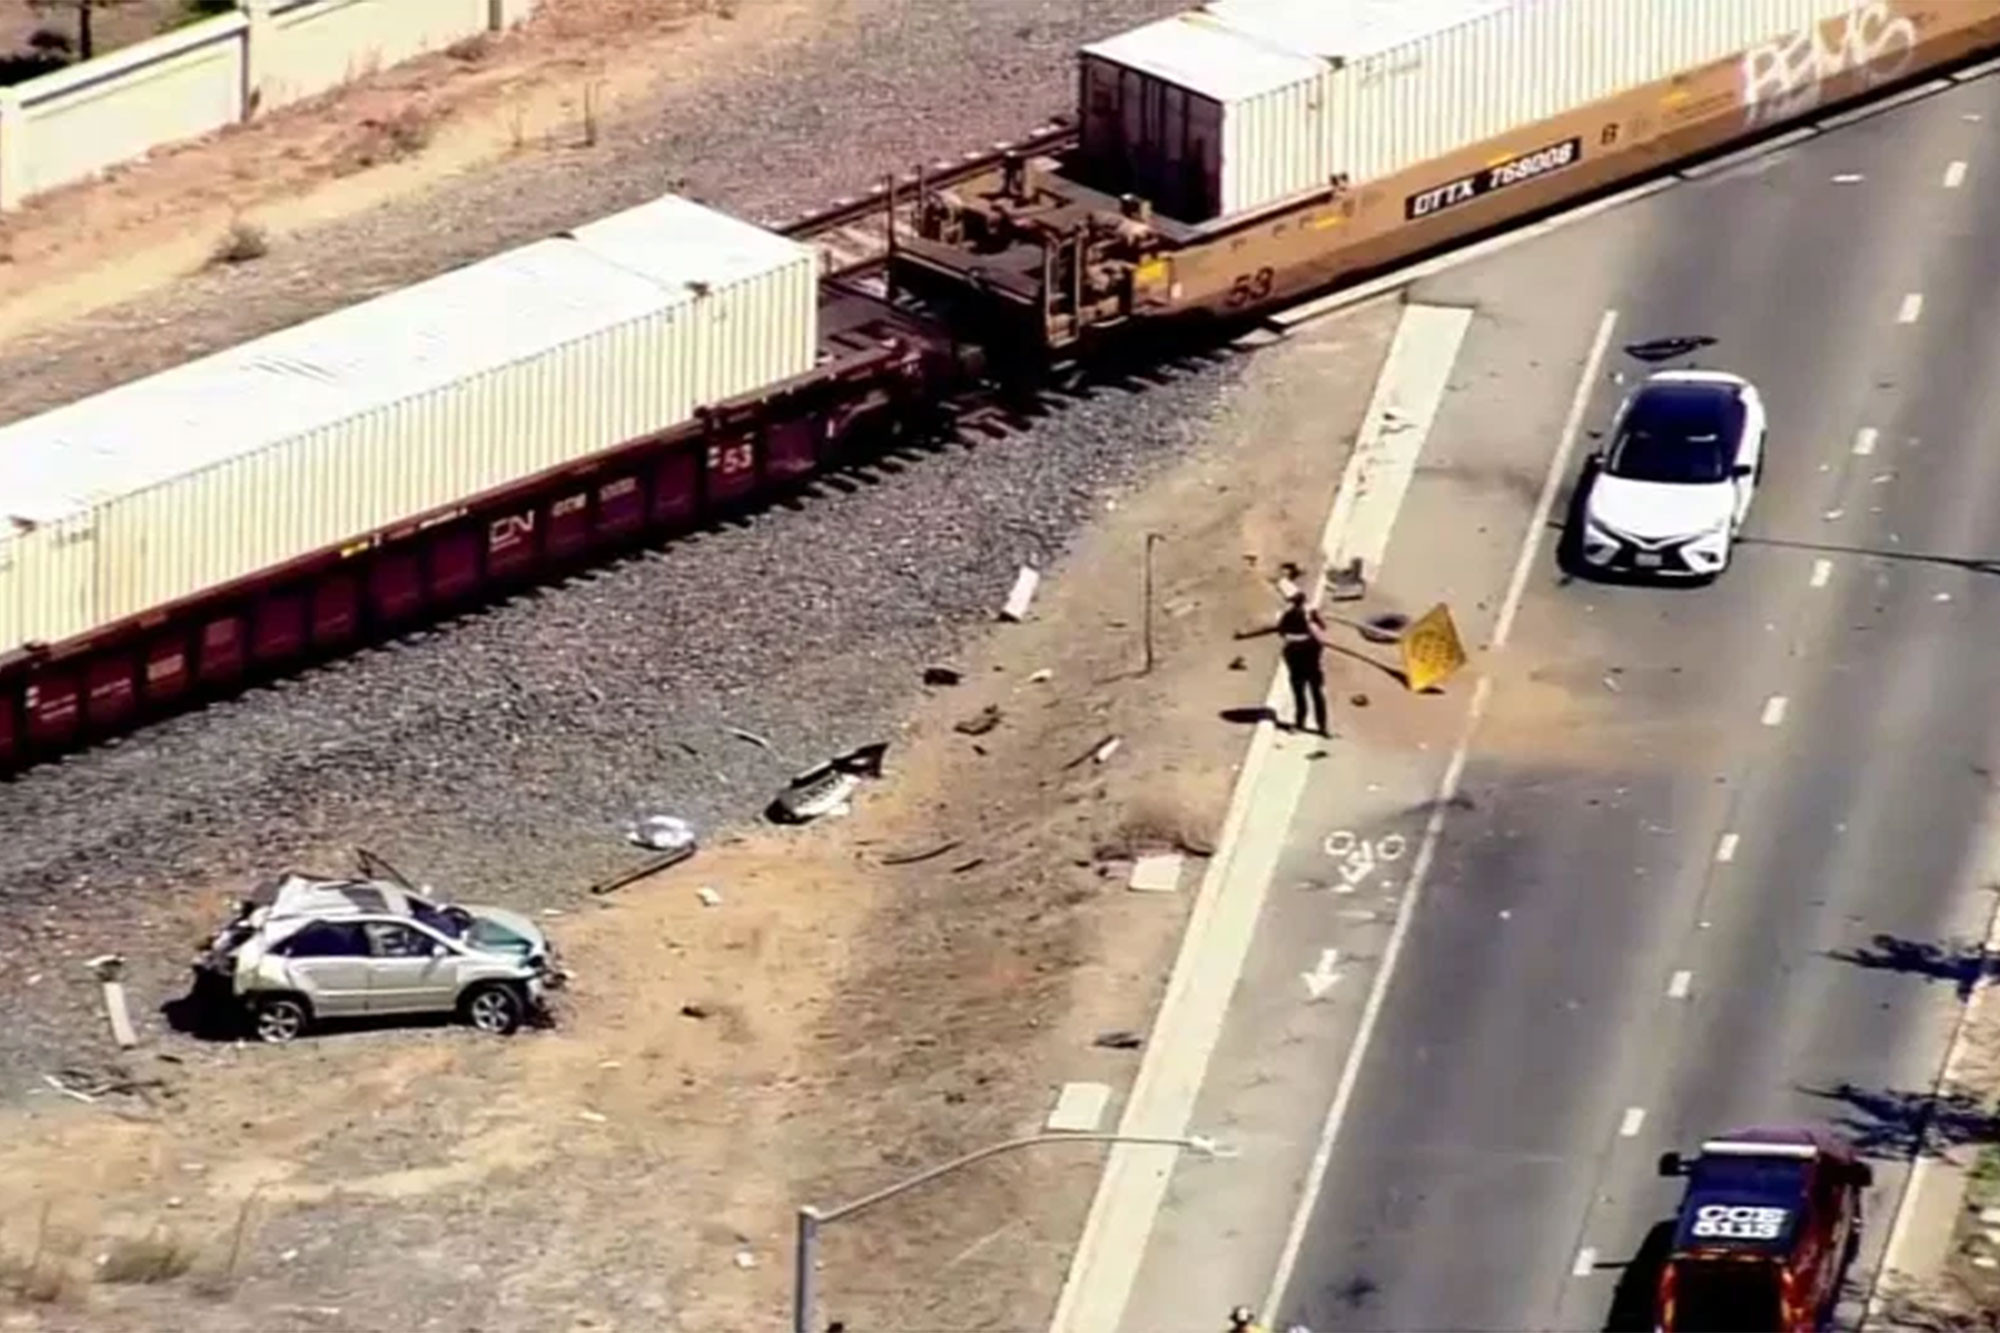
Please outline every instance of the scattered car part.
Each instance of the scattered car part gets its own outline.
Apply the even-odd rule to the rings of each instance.
[[[844,752],[795,776],[767,807],[766,816],[774,822],[791,824],[804,823],[823,816],[845,805],[863,780],[880,777],[887,743],[871,743]]]

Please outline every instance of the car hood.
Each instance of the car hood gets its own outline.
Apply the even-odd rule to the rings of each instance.
[[[1593,481],[1586,505],[1588,516],[1617,533],[1648,541],[1688,537],[1706,530],[1733,514],[1736,487],[1727,481],[1705,484],[1658,483],[1626,479],[1600,473]]]
[[[462,907],[473,919],[464,936],[464,941],[468,946],[490,952],[526,957],[549,954],[548,941],[541,930],[532,920],[521,914],[497,907],[467,904]]]

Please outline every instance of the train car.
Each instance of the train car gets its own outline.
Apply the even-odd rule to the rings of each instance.
[[[613,552],[692,528],[920,428],[958,366],[918,326],[863,291],[821,284],[822,253],[671,196],[537,244],[0,429],[0,613],[0,771],[9,771],[308,663],[399,633]]]
[[[936,303],[1020,364],[1075,359],[1137,327],[1223,321],[1269,309],[1993,50],[2000,42],[2000,0],[1346,0],[1212,0],[1208,5],[1086,47],[1080,55],[1078,141],[1064,152],[1011,156],[976,178],[924,192],[891,260],[896,285]]]

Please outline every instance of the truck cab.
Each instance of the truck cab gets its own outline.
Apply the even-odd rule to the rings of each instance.
[[[1801,1333],[1824,1328],[1833,1313],[1844,1276],[1859,1245],[1863,1191],[1872,1184],[1872,1168],[1840,1137],[1812,1128],[1764,1127],[1731,1133],[1707,1140],[1691,1158],[1672,1151],[1660,1157],[1660,1174],[1687,1180],[1669,1254],[1658,1279],[1655,1326],[1658,1332]]]

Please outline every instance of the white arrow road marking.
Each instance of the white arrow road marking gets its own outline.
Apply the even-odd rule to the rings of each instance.
[[[1315,970],[1300,973],[1312,1000],[1319,1000],[1328,992],[1338,979],[1336,971],[1340,954],[1335,948],[1322,949]]]

